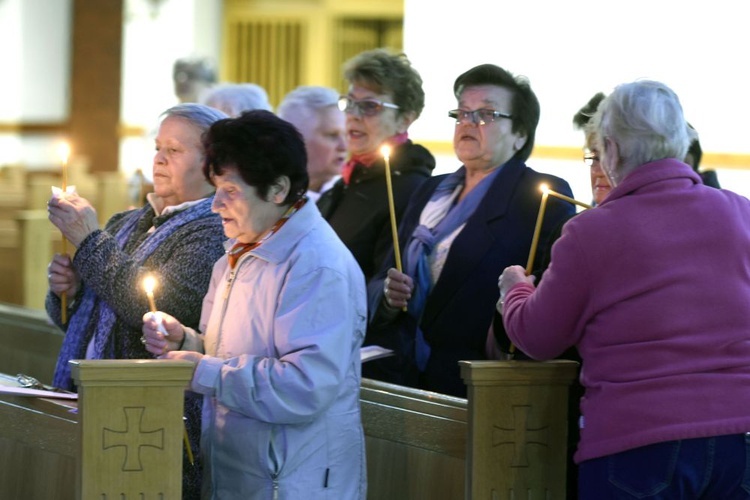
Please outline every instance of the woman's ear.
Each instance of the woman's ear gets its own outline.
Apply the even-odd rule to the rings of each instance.
[[[523,148],[527,140],[527,136],[528,135],[524,134],[523,135],[519,135],[514,142],[514,151],[518,151]]]
[[[291,187],[291,182],[288,176],[279,176],[270,187],[268,196],[269,200],[277,204],[282,204],[287,197],[290,191]]]

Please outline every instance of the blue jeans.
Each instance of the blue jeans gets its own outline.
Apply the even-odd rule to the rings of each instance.
[[[627,500],[638,499],[661,500],[681,499],[730,500],[750,499],[750,433],[658,443],[607,456],[585,461],[579,464],[579,500]]]

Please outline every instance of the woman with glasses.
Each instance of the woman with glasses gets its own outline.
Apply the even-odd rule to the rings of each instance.
[[[359,54],[344,65],[344,77],[349,83],[348,93],[340,99],[339,106],[346,114],[346,129],[349,157],[342,170],[342,178],[328,191],[323,194],[318,202],[320,211],[355,257],[368,280],[378,271],[388,252],[392,250],[392,241],[384,162],[381,147],[387,144],[391,150],[389,158],[396,216],[399,221],[413,191],[430,175],[435,165],[434,157],[423,147],[412,143],[408,137],[408,127],[419,117],[424,105],[424,94],[421,77],[403,54],[392,54],[382,48]]]
[[[678,96],[663,83],[642,80],[618,86],[599,106],[593,120],[602,167],[613,188],[597,209],[584,211],[567,223],[555,245],[551,265],[537,288],[516,265],[505,269],[499,282],[503,302],[498,304],[509,336],[518,347],[536,359],[548,359],[574,345],[583,359],[580,439],[575,457],[579,465],[580,499],[627,498],[750,499],[750,413],[747,408],[750,397],[750,253],[750,202],[744,197],[705,186],[696,172],[683,162],[691,137]]]
[[[458,361],[485,359],[485,343],[498,296],[497,277],[510,263],[521,264],[527,261],[541,199],[540,185],[545,182],[553,191],[572,196],[569,185],[561,179],[533,171],[524,164],[531,152],[540,112],[539,103],[528,82],[495,65],[485,64],[471,69],[458,77],[453,85],[458,108],[447,114],[455,122],[454,151],[463,165],[454,173],[429,179],[414,194],[399,229],[404,273],[395,270],[392,258],[387,261],[382,272],[368,287],[372,318],[366,342],[395,349],[396,356],[366,363],[364,369],[367,376],[465,398],[466,388],[460,377]],[[555,226],[575,210],[570,203],[548,203],[541,236],[543,242]]]

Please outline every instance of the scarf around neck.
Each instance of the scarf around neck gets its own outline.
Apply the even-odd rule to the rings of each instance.
[[[342,168],[342,177],[344,184],[348,185],[351,179],[352,174],[356,165],[361,165],[368,169],[378,160],[383,157],[379,149],[374,151],[358,155],[354,155],[346,162]],[[383,145],[389,145],[393,151],[398,146],[402,145],[408,141],[408,132],[404,132],[395,135],[385,140]]]
[[[438,185],[424,209],[422,214],[429,213],[432,217],[420,217],[420,225],[416,227],[407,243],[404,262],[404,272],[413,278],[415,286],[412,298],[409,302],[407,312],[414,317],[419,325],[432,285],[430,268],[428,258],[437,244],[467,222],[483,199],[500,169],[498,168],[484,178],[460,201],[453,205],[447,203],[459,186],[465,186],[466,171],[464,166],[448,176]],[[431,349],[418,325],[416,335],[416,360],[418,369],[422,372],[425,370]]]

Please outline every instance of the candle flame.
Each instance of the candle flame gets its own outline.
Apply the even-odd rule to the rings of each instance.
[[[387,158],[390,156],[391,148],[387,145],[383,145],[380,149],[380,151],[383,157]]]
[[[144,278],[143,283],[143,287],[146,293],[149,294],[153,294],[154,289],[156,285],[156,279],[152,276],[148,276]]]
[[[57,149],[58,155],[59,156],[62,163],[66,164],[68,161],[70,154],[70,148],[67,142],[61,142]]]
[[[546,183],[542,183],[539,188],[542,193],[547,193],[549,192],[549,188],[547,184]]]

